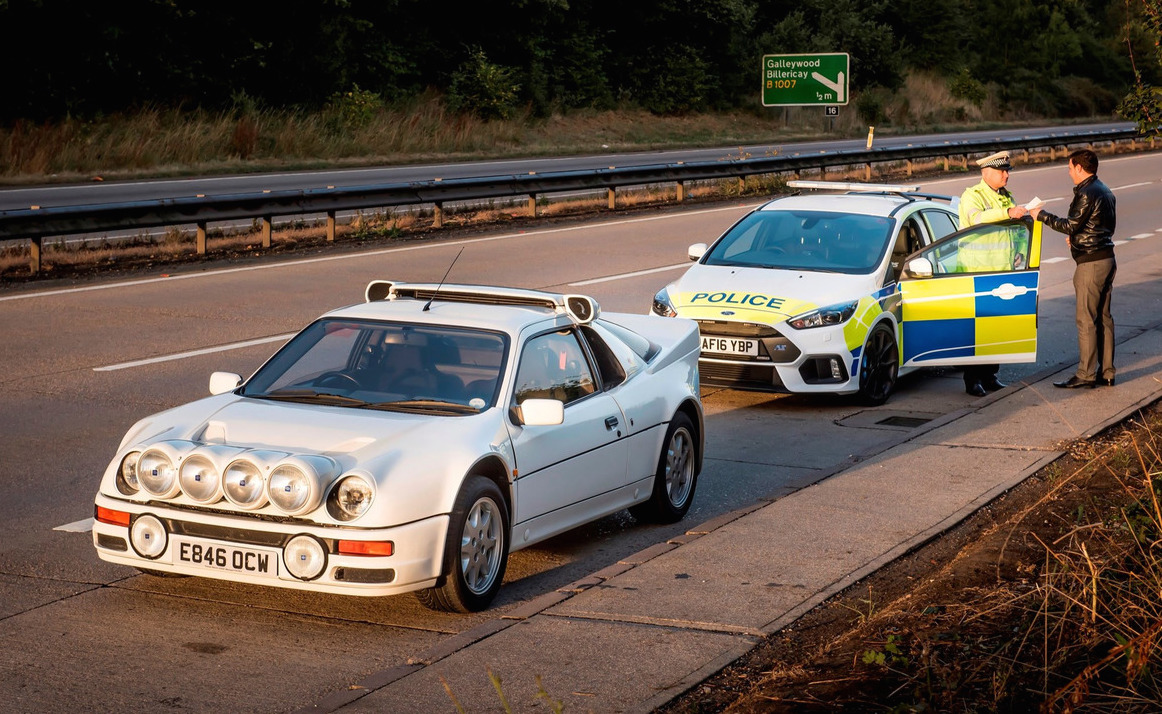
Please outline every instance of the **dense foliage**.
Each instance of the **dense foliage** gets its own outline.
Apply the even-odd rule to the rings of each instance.
[[[449,104],[487,117],[504,117],[518,107],[542,116],[559,109],[629,105],[667,114],[755,105],[759,95],[759,59],[763,54],[843,51],[852,54],[852,90],[896,87],[909,69],[937,70],[974,97],[985,84],[999,88],[998,100],[1037,113],[1080,114],[1111,110],[1135,81],[1127,49],[1132,44],[1141,57],[1152,56],[1153,42],[1135,6],[1144,0],[605,0],[504,0],[452,4],[413,0],[128,0],[106,3],[76,0],[0,0],[0,61],[5,79],[0,121],[90,116],[148,106],[220,109],[247,103],[265,106],[315,108],[356,91],[389,104],[405,101],[433,88],[449,97]],[[1137,66],[1146,82],[1160,83],[1157,62]],[[1128,32],[1127,12],[1140,31]]]

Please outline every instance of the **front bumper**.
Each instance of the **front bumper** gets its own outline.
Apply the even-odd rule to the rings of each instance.
[[[843,325],[800,331],[752,323],[699,320],[700,335],[707,336],[758,340],[758,354],[754,356],[735,356],[703,351],[699,364],[702,386],[758,391],[804,393],[852,393],[858,391],[857,358],[847,348]]]
[[[449,518],[442,515],[395,527],[376,529],[330,527],[297,522],[275,522],[231,514],[196,512],[148,503],[142,504],[115,499],[99,494],[95,502],[97,506],[131,514],[130,527],[95,521],[93,529],[94,545],[101,560],[151,571],[205,577],[231,581],[328,593],[367,596],[383,596],[413,591],[434,585],[439,575]],[[182,542],[270,555],[273,565],[265,575],[246,569],[216,568],[181,560],[178,550]],[[297,535],[309,535],[322,543],[326,552],[326,562],[319,577],[303,581],[291,575],[282,559],[284,545]],[[137,553],[129,539],[132,522],[143,515],[152,515],[164,524],[167,537],[166,548],[158,558],[147,558]],[[339,538],[348,541],[393,541],[394,549],[391,556],[369,556],[341,554],[336,550]]]

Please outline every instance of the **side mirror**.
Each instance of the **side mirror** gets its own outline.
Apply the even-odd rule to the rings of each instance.
[[[209,381],[209,390],[212,395],[217,395],[232,391],[238,387],[242,382],[241,376],[237,374],[226,372],[213,372]]]
[[[688,249],[688,256],[691,261],[698,261],[706,252],[708,247],[706,243],[695,243],[697,244],[690,245]]]
[[[919,257],[907,262],[905,269],[905,277],[925,278],[932,277],[933,273],[933,266],[927,258]]]
[[[518,421],[525,426],[544,426],[559,425],[563,423],[564,411],[564,403],[554,399],[527,399],[515,408]]]

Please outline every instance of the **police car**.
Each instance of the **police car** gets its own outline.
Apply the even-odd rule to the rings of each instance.
[[[865,404],[881,404],[891,395],[899,375],[918,367],[1035,361],[1040,224],[1026,219],[979,225],[958,232],[957,200],[920,192],[921,187],[792,180],[791,188],[830,190],[774,199],[742,218],[710,246],[700,242],[689,247],[688,256],[697,264],[653,297],[653,314],[696,319],[701,337],[700,373],[702,385],[774,392],[857,394]],[[981,243],[994,241],[1000,231],[1014,247],[1011,264],[986,270],[959,259]]]

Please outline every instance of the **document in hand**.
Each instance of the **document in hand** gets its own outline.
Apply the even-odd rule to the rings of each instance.
[[[1023,206],[1028,210],[1032,210],[1044,205],[1044,201],[1038,197],[1035,197]]]

